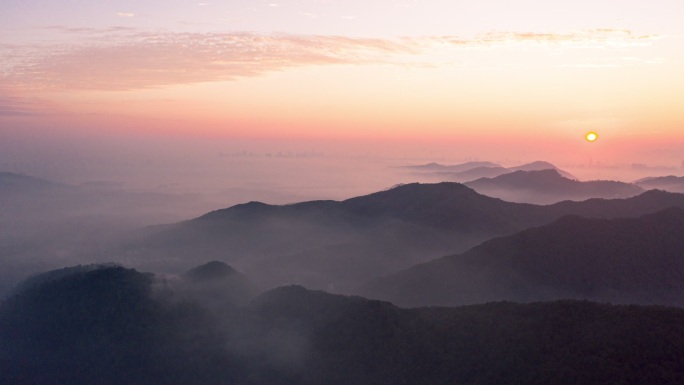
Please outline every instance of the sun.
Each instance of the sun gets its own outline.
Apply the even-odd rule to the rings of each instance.
[[[585,135],[585,139],[590,142],[593,142],[597,140],[598,138],[598,134],[594,132],[589,132]]]

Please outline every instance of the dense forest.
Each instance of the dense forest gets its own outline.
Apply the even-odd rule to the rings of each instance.
[[[252,298],[243,277],[234,275],[225,266],[215,263],[173,279],[115,266],[83,266],[55,271],[30,279],[0,305],[0,382],[10,384],[191,384],[458,384],[684,384],[684,360],[680,351],[684,343],[684,309],[666,307],[613,305],[571,300],[526,304],[501,302],[461,307],[401,309],[387,302],[329,294],[296,286],[278,288]],[[227,287],[242,291],[242,297],[226,296],[223,302],[215,299]],[[186,294],[204,288],[215,300],[206,302],[201,297]],[[223,280],[227,286],[215,286]]]

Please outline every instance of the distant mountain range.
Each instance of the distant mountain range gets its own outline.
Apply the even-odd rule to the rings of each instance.
[[[578,179],[569,173],[558,168],[554,165],[548,162],[542,161],[537,161],[519,166],[507,168],[491,162],[472,162],[456,165],[442,165],[435,163],[413,166],[405,166],[404,168],[412,170],[421,176],[426,176],[432,179],[438,179],[442,181],[461,182],[467,182],[482,178],[493,178],[502,175],[518,171],[527,171],[556,170],[562,177],[570,179]]]
[[[196,219],[176,224],[150,228],[136,239],[112,252],[111,259],[149,270],[177,272],[208,259],[225,261],[245,272],[263,288],[295,283],[318,289],[349,293],[358,285],[373,277],[389,274],[435,258],[464,251],[494,237],[512,234],[530,227],[543,225],[569,214],[597,218],[633,217],[672,207],[684,207],[684,195],[653,190],[629,199],[593,199],[581,202],[567,201],[545,206],[507,202],[479,194],[467,187],[456,183],[402,185],[392,189],[343,201],[315,201],[283,206],[275,206],[254,202],[212,212]]]
[[[638,218],[596,219],[568,216],[547,225],[522,231],[514,235],[490,240],[464,253],[442,257],[370,283],[363,292],[367,296],[389,300],[402,306],[418,306],[435,305],[450,306],[504,300],[528,302],[569,298],[618,303],[650,303],[684,306],[684,209],[672,208],[653,214],[644,215]]]
[[[63,250],[69,250],[68,261],[115,261],[131,267],[163,273],[179,274],[207,260],[221,261],[210,270],[222,271],[219,263],[228,263],[250,277],[244,292],[252,292],[289,284],[297,284],[338,293],[356,293],[360,286],[376,277],[387,276],[440,257],[462,253],[488,240],[552,223],[567,214],[591,218],[620,218],[635,217],[674,207],[684,208],[684,195],[653,190],[625,199],[591,199],[584,201],[567,201],[546,205],[514,203],[483,195],[464,185],[447,182],[435,184],[405,184],[383,191],[342,201],[314,201],[278,206],[253,202],[211,212],[198,218],[174,224],[146,228],[124,239],[108,239],[84,250],[70,250],[57,241],[63,239],[61,233],[43,247],[29,247],[11,237],[0,245],[8,264],[36,260],[37,255],[56,253],[55,246],[62,248],[59,261],[67,261]],[[609,182],[579,182],[563,178],[555,170],[530,172],[515,172],[495,178],[495,182],[508,181],[508,188],[536,187],[540,192],[543,188],[539,181],[549,180],[547,189],[569,194],[598,185],[601,191],[617,191],[626,186]],[[81,228],[63,227],[67,234],[85,235]],[[31,266],[21,271],[36,271],[39,267]],[[91,228],[91,222],[85,222],[81,226]],[[393,297],[387,297],[399,303],[406,303]]]
[[[684,193],[684,177],[670,176],[665,176],[661,177],[651,177],[640,179],[633,183],[645,189],[660,189],[672,192]]]
[[[482,194],[512,202],[543,204],[550,204],[566,200],[572,200],[579,201],[594,198],[605,198],[609,199],[633,197],[644,192],[643,188],[638,185],[615,181],[608,181],[602,180],[582,182],[564,177],[556,170],[552,169],[534,171],[516,171],[491,178],[481,178],[464,184]]]
[[[261,275],[276,275],[274,284],[297,282],[326,290],[330,285],[345,286],[361,282],[369,277],[406,267],[447,253],[451,250],[464,250],[496,235],[511,233],[532,223],[544,223],[545,216],[538,207],[508,203],[481,195],[462,185],[445,183],[434,185],[411,184],[345,201],[317,201],[281,206],[275,206],[254,202],[216,211],[193,220],[176,224],[151,228],[136,241],[130,243],[119,255],[130,255],[132,263],[160,262],[146,268],[183,270],[198,262],[197,258],[222,260],[239,267],[257,280],[270,286]],[[297,281],[288,271],[296,272],[305,281]]]
[[[165,279],[114,266],[64,269],[33,281],[0,303],[0,383],[11,384],[200,384],[305,385],[328,384],[510,384],[678,384],[684,379],[684,363],[679,358],[684,341],[684,309],[662,307],[620,306],[574,301],[561,301],[523,305],[503,302],[452,308],[400,309],[390,303],[311,291],[298,286],[281,287],[258,296],[244,306],[207,307],[205,298],[184,296],[181,288],[166,290]],[[201,278],[216,279],[214,272],[225,272],[226,266],[214,264],[199,268]]]
[[[560,169],[554,165],[548,162],[542,161],[537,161],[530,163],[519,166],[507,168],[512,172],[521,171],[532,171],[551,170],[555,170],[564,177],[570,179],[577,179],[575,176],[565,171]]]

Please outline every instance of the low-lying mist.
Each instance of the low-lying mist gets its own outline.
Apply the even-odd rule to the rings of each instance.
[[[35,158],[12,162],[6,160],[0,164],[7,169],[0,171],[0,293],[4,292],[30,274],[69,265],[109,261],[114,246],[147,226],[179,222],[198,217],[208,212],[251,201],[280,204],[323,199],[342,199],[386,188],[406,180],[387,167],[388,162],[327,157],[312,150],[305,152],[282,151],[253,153],[248,151],[185,151],[175,155],[166,150],[161,152],[150,151],[149,159],[137,152],[127,158],[123,155],[108,161],[98,157],[79,159],[80,152],[73,155],[49,152]]]
[[[396,185],[414,182],[440,182],[433,174],[417,172],[400,167],[438,162],[447,165],[473,160],[445,147],[418,143],[409,151],[406,143],[391,152],[378,144],[343,142],[336,144],[301,141],[157,138],[47,134],[43,136],[6,137],[0,155],[0,172],[4,172],[0,185],[0,293],[7,291],[27,275],[68,265],[114,261],[145,270],[156,270],[170,259],[138,261],[136,253],[117,253],[121,244],[145,232],[147,226],[187,221],[213,211],[252,201],[278,205],[317,200],[342,200],[384,190]],[[313,242],[305,249],[283,250],[242,266],[238,259],[228,261],[245,270],[259,269],[269,286],[277,282],[289,283],[293,275],[286,271],[304,265],[315,267],[310,271],[300,271],[298,282],[328,290],[327,276],[318,276],[322,270],[341,278],[340,284],[350,286],[346,278],[351,273],[367,276],[407,267],[422,256],[423,260],[459,251],[472,244],[466,241],[460,249],[437,244],[428,252],[426,246],[407,252],[405,238],[419,239],[423,228],[406,225],[400,233],[394,223],[383,237],[351,241],[343,228],[321,230],[306,224],[297,231],[305,238],[326,240],[330,242]],[[259,239],[278,237],[279,223],[264,227],[271,232],[254,235],[246,243],[259,244]],[[199,248],[187,254],[186,268],[205,257]],[[559,165],[581,177],[590,170]],[[370,261],[374,255],[383,257],[357,267],[348,261]],[[509,159],[499,163],[506,167],[520,165]],[[642,168],[641,173],[672,171]],[[330,238],[333,229],[340,230],[334,242]],[[442,242],[451,235],[444,233],[435,238]],[[255,250],[246,250],[242,257],[249,257]],[[381,240],[381,251],[376,245]]]
[[[225,264],[211,262],[178,276],[160,276],[114,266],[83,266],[53,271],[26,282],[14,296],[0,303],[0,382],[30,384],[66,383],[71,384],[111,384],[134,383],[157,384],[217,384],[235,383],[257,385],[377,384],[420,383],[442,384],[465,383],[508,383],[512,379],[521,383],[602,384],[607,380],[628,384],[681,384],[684,364],[676,358],[684,341],[682,329],[683,309],[646,306],[618,306],[571,300],[526,304],[500,302],[454,308],[434,307],[403,309],[386,302],[330,294],[297,286],[282,287],[253,297],[245,278]]]

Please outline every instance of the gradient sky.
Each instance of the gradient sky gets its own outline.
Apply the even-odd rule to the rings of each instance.
[[[31,142],[102,143],[169,138],[227,143],[240,140],[274,148],[293,146],[327,148],[340,153],[375,152],[391,155],[411,153],[427,156],[433,152],[455,161],[474,158],[502,162],[544,160],[577,164],[600,161],[607,164],[640,163],[680,168],[684,165],[684,7],[682,0],[623,1],[483,0],[476,1],[408,0],[157,1],[3,0],[0,6],[0,137],[6,145],[0,150],[30,158]],[[599,132],[599,141],[590,144],[583,139],[587,131]],[[25,143],[20,151],[7,143]]]

